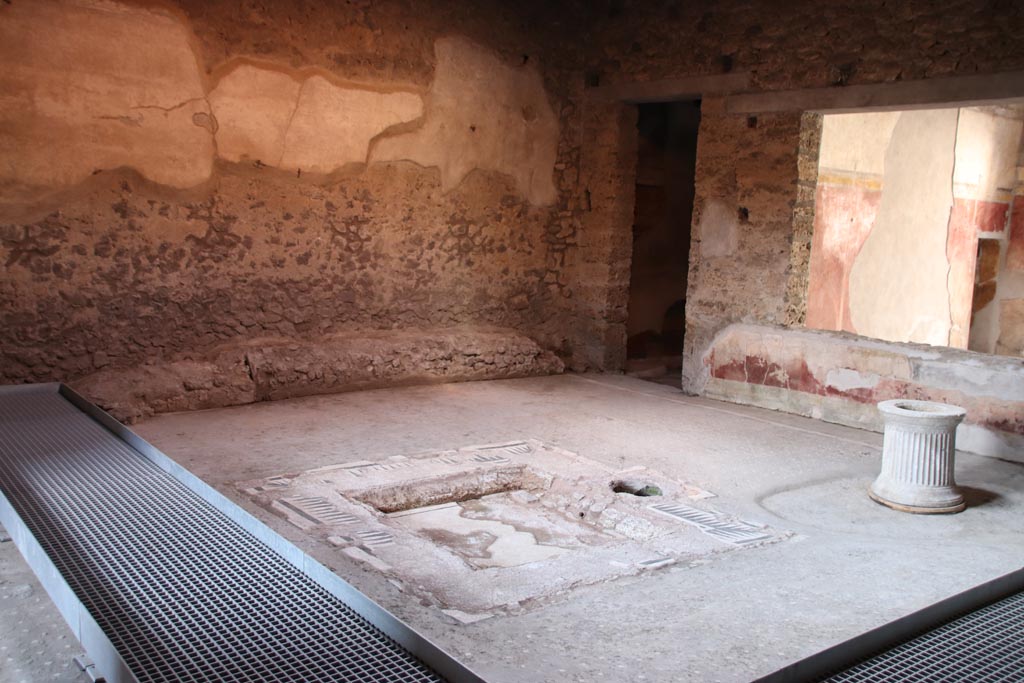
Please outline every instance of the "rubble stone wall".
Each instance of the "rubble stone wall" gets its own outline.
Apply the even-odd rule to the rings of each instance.
[[[526,8],[492,2],[467,4],[421,1],[323,3],[143,2],[104,0],[41,0],[0,4],[0,260],[4,268],[0,284],[0,383],[84,379],[96,373],[128,372],[144,366],[174,385],[177,363],[209,363],[256,340],[284,338],[333,349],[341,334],[398,330],[430,340],[441,328],[505,329],[571,358],[573,307],[565,256],[573,232],[557,222],[569,201],[557,167],[575,152],[563,141],[567,76],[550,53],[544,27]]]

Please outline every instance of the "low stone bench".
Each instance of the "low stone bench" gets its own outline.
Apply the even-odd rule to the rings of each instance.
[[[261,338],[221,347],[200,358],[185,358],[127,368],[105,369],[70,384],[120,420],[131,422],[157,413],[210,408],[318,394],[405,385],[523,377],[561,373],[564,367],[561,361],[530,338],[511,330],[445,328],[437,329],[344,333],[308,340]]]

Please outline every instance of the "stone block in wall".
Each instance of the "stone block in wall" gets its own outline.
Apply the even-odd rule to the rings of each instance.
[[[902,398],[943,402],[965,407],[968,416],[958,430],[958,446],[965,450],[1024,461],[1024,360],[987,355],[942,347],[887,342],[841,333],[756,325],[738,324],[727,327],[713,340],[703,360],[709,376],[703,392],[707,397],[805,415],[831,422],[880,431],[882,427],[874,404],[883,400]]]
[[[158,413],[219,407],[311,395],[415,384],[511,378],[561,373],[565,368],[560,360],[529,338],[508,329],[479,330],[457,328],[336,334],[306,341],[278,338],[256,339],[226,346],[205,360],[181,360],[147,364],[133,368],[102,370],[73,383],[74,388],[119,419],[130,422]]]

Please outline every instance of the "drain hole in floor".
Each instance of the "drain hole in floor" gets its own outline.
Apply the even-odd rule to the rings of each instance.
[[[611,483],[611,488],[614,493],[627,493],[635,496],[644,497],[661,496],[662,492],[658,486],[641,481],[633,481],[623,480],[621,481],[615,481]]]

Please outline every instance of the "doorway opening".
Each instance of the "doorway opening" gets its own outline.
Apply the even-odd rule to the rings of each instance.
[[[640,104],[638,122],[638,151],[627,328],[627,374],[674,386],[680,386],[692,215],[695,190],[695,169],[698,131],[700,120],[700,100]]]

